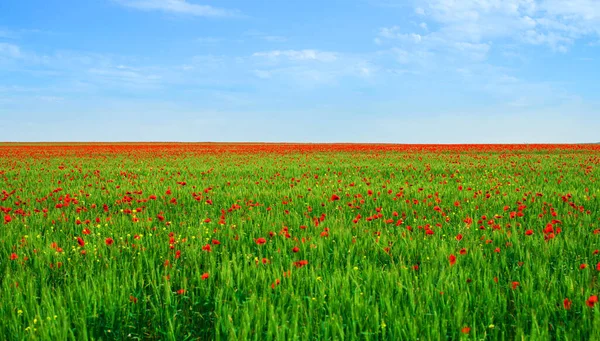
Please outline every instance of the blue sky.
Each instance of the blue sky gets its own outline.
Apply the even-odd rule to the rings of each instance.
[[[600,0],[330,0],[284,1],[235,0],[29,0],[0,2],[0,141],[265,141],[316,142],[475,143],[600,142]]]

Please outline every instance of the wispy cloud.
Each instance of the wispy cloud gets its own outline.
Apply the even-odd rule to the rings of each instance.
[[[14,32],[3,29],[0,29],[0,38],[11,39],[12,39],[16,38],[16,34]]]
[[[213,37],[207,36],[209,37],[202,37],[196,38],[196,42],[207,45],[214,44],[218,43],[223,41],[223,38]]]
[[[263,40],[269,42],[280,43],[285,42],[288,40],[286,37],[279,35],[274,35],[266,34],[257,30],[249,30],[245,32],[244,31],[243,36],[250,37]]]
[[[185,0],[113,0],[119,4],[128,7],[146,11],[160,11],[178,14],[206,17],[231,17],[240,15],[239,11],[192,3]]]
[[[417,0],[418,7],[416,11],[421,19],[426,19],[435,23],[439,28],[435,34],[449,40],[460,41],[472,43],[484,43],[490,40],[503,39],[526,44],[549,46],[553,51],[566,52],[575,41],[587,37],[600,37],[600,2],[593,0],[546,0],[542,1],[528,0],[463,0],[459,1],[447,0]]]
[[[255,57],[261,57],[266,58],[270,60],[278,60],[282,58],[293,61],[309,61],[330,62],[334,62],[337,58],[336,54],[332,52],[328,52],[309,49],[304,50],[275,50],[263,52],[257,52],[252,55]]]
[[[17,58],[21,57],[21,52],[20,48],[16,45],[7,43],[0,43],[0,58],[4,56],[5,58],[7,57],[12,59],[13,58]]]

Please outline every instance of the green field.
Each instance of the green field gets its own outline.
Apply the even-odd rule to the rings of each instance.
[[[0,145],[0,315],[0,334],[7,340],[457,340],[600,340],[600,304],[594,303],[600,291],[600,184],[600,146],[466,146],[171,144],[24,145]]]

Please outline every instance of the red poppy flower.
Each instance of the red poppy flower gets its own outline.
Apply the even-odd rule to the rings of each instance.
[[[330,201],[335,201],[340,200],[340,197],[338,195],[334,194],[333,194],[330,199]]]
[[[571,299],[565,298],[563,302],[563,305],[566,310],[570,310],[572,303]]]
[[[105,242],[107,246],[109,246],[113,244],[114,242],[113,238],[109,237],[105,239]]]
[[[459,251],[460,255],[465,255],[467,252],[468,251],[464,248],[463,248]]]
[[[526,231],[525,234],[529,236],[533,234],[533,230],[530,229]]]
[[[204,280],[208,279],[209,277],[209,273],[204,273],[203,275],[202,273],[201,279]]]
[[[459,234],[455,237],[457,241],[459,241],[463,239],[463,238],[462,234]]]
[[[455,265],[456,261],[456,256],[453,254],[452,253],[449,257],[449,262],[451,266]]]
[[[600,261],[596,266],[596,270],[599,271],[600,271]]]
[[[77,237],[77,241],[80,247],[84,247],[85,246],[85,242],[84,241],[81,237]]]
[[[515,290],[520,284],[519,282],[515,281],[514,280],[511,284],[512,289]]]
[[[586,269],[588,265],[586,264],[581,264],[579,267],[581,270]]]
[[[7,215],[4,216],[4,222],[6,223],[10,223],[12,220],[11,216],[7,214]]]
[[[300,251],[300,250],[296,245],[292,250],[292,252],[296,253]]]
[[[220,241],[219,241],[215,239],[213,239],[212,242],[213,245],[220,245],[221,244]]]
[[[207,244],[203,246],[202,249],[203,250],[209,252],[211,252],[211,248],[210,244]]]
[[[135,303],[133,304],[137,303],[138,299],[136,297],[132,296],[130,296],[130,302]]]
[[[308,261],[306,260],[302,260],[294,262],[294,266],[297,266],[295,267],[300,268],[308,264]]]
[[[179,250],[177,250],[175,254],[175,259],[179,259],[181,255],[181,251]]]
[[[181,295],[185,294],[186,290],[184,289],[179,289],[177,292],[177,294]]]
[[[463,327],[461,330],[462,333],[464,334],[468,334],[470,332],[471,328],[466,326],[467,327]]]
[[[586,305],[591,308],[595,307],[594,306],[598,301],[598,296],[596,295],[592,295],[594,296],[590,296],[586,302]]]
[[[259,245],[265,244],[266,243],[266,239],[261,237],[261,238],[256,239],[256,243]]]
[[[91,230],[90,232],[89,228],[84,228],[82,232],[84,235],[87,235],[91,234]]]
[[[18,255],[15,253],[11,253],[10,258],[10,260],[16,260],[18,259]]]

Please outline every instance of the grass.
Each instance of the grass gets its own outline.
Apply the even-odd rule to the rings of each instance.
[[[600,292],[598,172],[599,150],[597,146],[471,146],[154,144],[9,145],[0,146],[0,206],[3,210],[0,233],[0,313],[3,317],[0,334],[15,340],[209,340],[339,340],[538,339],[575,340],[600,338],[600,305],[589,300]]]

